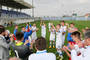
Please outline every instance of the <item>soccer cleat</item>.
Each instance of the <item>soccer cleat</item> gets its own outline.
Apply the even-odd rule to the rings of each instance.
[[[48,47],[51,48],[51,46]]]
[[[61,56],[60,60],[63,60],[63,56]]]
[[[58,55],[60,56],[60,60],[63,60],[63,58],[62,54]]]
[[[54,48],[55,48],[54,44],[53,47]]]
[[[63,60],[61,57],[60,60]]]

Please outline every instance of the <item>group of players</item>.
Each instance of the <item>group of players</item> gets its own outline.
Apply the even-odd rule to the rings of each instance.
[[[66,25],[68,25],[68,24],[65,25],[65,22],[64,21],[61,21],[61,23],[56,25],[56,28],[55,25],[53,23],[48,23],[49,32],[50,32],[49,48],[52,48],[52,47],[55,48],[56,47],[58,53],[59,53],[59,56],[62,56],[62,51],[60,50],[64,44],[65,41],[65,35],[66,35],[67,27]],[[27,39],[25,38],[25,40],[24,40],[25,43],[25,40],[29,40],[29,42],[31,44],[31,46],[33,45],[34,42],[35,42],[35,40],[37,39],[37,32],[40,29],[36,27],[36,24],[33,24],[33,26],[32,26],[28,24],[26,25],[26,28],[22,27],[22,32],[26,30],[26,31],[32,30],[32,34],[31,34],[31,37],[30,34],[28,34],[28,36],[26,36],[27,37]],[[41,35],[43,37],[46,38],[46,29],[47,29],[46,24],[45,23],[41,21],[40,26],[41,26]],[[14,31],[14,36],[18,29],[18,27],[16,26]],[[24,35],[27,35],[27,34],[24,33]],[[29,44],[28,44],[29,47]],[[28,32],[29,33],[29,32]]]
[[[61,58],[62,59],[63,59],[63,55],[62,51],[66,52],[69,57],[70,60],[73,59],[71,60],[75,60],[75,57],[77,57],[77,59],[76,60],[78,60],[79,55],[81,55],[81,54],[80,50],[84,51],[83,47],[84,48],[86,46],[84,40],[81,39],[81,33],[77,30],[79,29],[75,27],[74,24],[75,23],[70,23],[70,27],[69,24],[64,22],[65,21],[61,21],[59,25],[58,23],[55,28],[55,25],[52,23],[48,23],[48,26],[50,34],[49,44],[49,48],[55,48],[56,47],[57,52]],[[25,38],[24,42],[27,42],[25,40],[29,40],[27,45],[29,46],[29,42],[31,45],[31,47],[37,38],[37,31],[40,29],[36,27],[36,24],[32,24],[34,25],[32,26],[28,24],[27,23],[26,28],[24,27],[22,27],[22,31],[28,31],[26,32],[30,33],[30,29],[32,32],[31,37],[30,34],[28,34],[27,39]],[[41,29],[41,36],[45,38],[46,38],[47,33],[46,35],[46,33],[47,29],[46,31],[47,27],[45,23],[41,21],[41,25],[40,23]],[[67,46],[64,46],[65,40],[66,32],[68,32],[67,38],[68,44]],[[83,32],[87,32],[85,31],[88,30],[88,27],[85,27],[87,28],[83,30]],[[14,32],[17,32],[17,27],[16,25]],[[76,56],[74,55],[77,54]]]
[[[63,21],[62,20],[61,24],[57,24],[55,28],[55,25],[53,23],[49,23],[48,26],[50,34],[49,46],[50,44],[49,48],[52,48],[52,45],[54,49],[56,45],[57,52],[58,52],[61,57],[62,55],[62,53],[60,49],[61,49],[64,44],[65,38],[67,27],[66,25],[65,27],[65,22]],[[34,41],[37,39],[37,35],[36,32],[38,31],[38,27],[37,29],[36,24],[33,24],[33,26],[31,28],[33,32],[31,36],[31,40]],[[41,21],[41,25],[40,23],[41,29],[41,36],[45,38],[46,38],[46,28],[47,28],[45,23]],[[56,42],[56,43],[55,44],[55,42]]]
[[[76,32],[77,28],[75,28],[73,23],[70,24],[70,27],[68,25],[68,23],[66,23],[63,21],[61,21],[61,23],[56,25],[56,28],[55,25],[52,23],[48,23],[48,26],[50,34],[49,47],[49,48],[53,48],[51,47],[55,48],[56,46],[57,52],[61,58],[62,56],[63,58],[61,49],[63,46],[65,41],[66,31],[68,30],[68,26],[69,27],[69,30],[70,32],[75,30]],[[31,39],[29,36],[29,39],[31,43],[32,45],[33,43],[37,38],[37,33],[36,32],[40,29],[36,27],[36,24],[32,24],[34,25],[31,27],[32,32]],[[41,21],[41,25],[40,23],[41,29],[41,36],[45,38],[46,38],[46,28],[47,28],[45,23]],[[27,26],[28,26],[27,24],[26,28],[27,30]]]
[[[9,30],[5,30],[5,27],[1,25],[0,26],[0,60],[9,60],[9,51],[11,50],[10,47],[12,47],[12,50],[17,54],[15,54],[17,58],[19,58],[23,60],[56,60],[56,58],[55,54],[51,53],[48,53],[46,49],[47,47],[47,43],[45,38],[48,36],[49,36],[49,47],[47,48],[52,48],[56,49],[58,54],[59,54],[60,60],[64,59],[63,58],[63,54],[64,56],[63,52],[64,52],[68,55],[69,59],[70,60],[89,60],[90,54],[90,30],[87,26],[85,29],[82,29],[83,34],[81,34],[81,33],[78,28],[76,28],[74,23],[69,23],[71,24],[66,23],[63,21],[62,21],[58,24],[55,26],[52,22],[48,23],[48,27],[44,22],[41,21],[41,25],[40,23],[41,29],[41,35],[42,37],[37,38],[37,31],[40,30],[40,29],[36,27],[36,24],[33,24],[32,26],[28,24],[26,24],[26,27],[22,26],[21,28],[21,32],[17,31],[20,29],[18,29],[18,25],[15,26],[14,34],[10,34],[10,31]],[[35,53],[32,52],[33,48],[33,45],[35,45],[35,49],[38,51]],[[68,41],[68,44],[66,45],[63,44],[67,41]],[[49,31],[50,35],[46,33],[47,32]],[[84,39],[82,35],[85,34],[84,35]],[[15,59],[10,59],[13,60]],[[40,34],[39,32],[38,34]],[[28,57],[29,55],[29,59]]]

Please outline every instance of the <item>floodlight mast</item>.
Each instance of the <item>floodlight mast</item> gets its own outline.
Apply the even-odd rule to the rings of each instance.
[[[34,0],[32,0],[32,7],[33,5],[32,12],[32,18],[35,22],[34,15]]]

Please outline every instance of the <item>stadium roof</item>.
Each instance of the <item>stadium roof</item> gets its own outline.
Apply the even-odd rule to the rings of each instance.
[[[0,4],[4,6],[7,6],[12,8],[21,9],[28,9],[32,8],[32,6],[24,1],[25,0],[0,0]]]

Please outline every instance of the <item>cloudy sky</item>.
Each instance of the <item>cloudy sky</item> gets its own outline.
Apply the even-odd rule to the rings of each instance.
[[[70,15],[74,12],[74,13],[78,13],[79,17],[80,15],[84,15],[86,13],[90,13],[90,0],[34,0],[35,14],[35,16],[61,16],[65,14],[66,16],[67,14]],[[31,10],[24,10],[26,13],[31,14]],[[24,0],[27,2],[31,4],[32,0]]]

